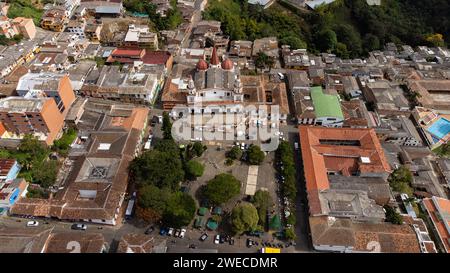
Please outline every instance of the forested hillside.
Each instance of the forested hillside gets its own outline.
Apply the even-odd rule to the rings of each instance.
[[[289,44],[294,47],[306,47],[312,52],[324,51],[333,52],[343,57],[354,57],[364,55],[369,51],[379,48],[387,42],[394,42],[398,44],[441,46],[450,43],[450,0],[383,0],[381,6],[368,6],[365,0],[338,0],[329,5],[321,7],[314,11],[299,11],[281,2],[265,10],[260,7],[247,4],[247,0],[210,0],[208,8],[204,13],[205,19],[215,19],[222,22],[224,32],[230,35],[232,39],[252,39],[270,36],[277,36],[282,43]]]

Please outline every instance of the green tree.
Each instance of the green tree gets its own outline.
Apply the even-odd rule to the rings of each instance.
[[[334,52],[336,53],[336,55],[342,58],[346,59],[350,57],[350,55],[346,45],[343,43],[338,42],[336,45],[336,48]]]
[[[382,208],[384,208],[386,217],[386,221],[390,222],[394,224],[401,225],[403,222],[402,216],[393,208],[390,206],[386,205]]]
[[[59,162],[55,160],[47,160],[49,161],[35,162],[31,171],[32,181],[32,183],[39,184],[41,187],[46,188],[53,186],[56,181],[57,175],[59,168]]]
[[[137,202],[139,206],[145,209],[152,209],[161,216],[166,209],[167,203],[171,196],[170,190],[166,188],[161,189],[153,185],[144,185],[139,189],[138,194]]]
[[[331,52],[335,50],[338,42],[336,34],[333,30],[327,28],[318,32],[315,39],[315,43],[317,48],[323,52]]]
[[[263,225],[266,223],[266,215],[268,211],[272,206],[273,205],[273,201],[271,196],[269,192],[265,190],[257,190],[252,198],[252,202],[257,209],[259,217],[260,224]]]
[[[34,163],[38,163],[43,161],[47,158],[50,153],[49,149],[41,142],[35,137],[31,134],[27,134],[22,139],[18,148],[18,151],[21,155],[18,160],[21,166],[26,170],[31,170]]]
[[[163,135],[164,139],[172,139],[172,131],[171,133],[172,128],[172,124],[168,113],[166,112],[164,112],[163,115],[163,122],[162,127]]]
[[[285,235],[286,239],[290,240],[294,240],[296,239],[296,235],[294,230],[291,226],[291,228],[287,228],[285,231]]]
[[[390,185],[394,191],[408,194],[408,195],[412,196],[412,190],[410,186],[410,185],[412,181],[412,175],[408,168],[406,166],[402,166],[397,169],[393,171],[388,179]]]
[[[197,209],[195,201],[190,195],[185,193],[179,192],[175,192],[168,200],[166,209],[163,215],[163,221],[166,225],[171,226],[176,228],[180,228],[186,226],[191,222],[194,217],[196,209]]]
[[[266,68],[268,60],[269,60],[269,56],[267,55],[263,52],[258,52],[255,61],[255,71],[258,68],[262,70],[264,70]]]
[[[335,29],[338,41],[346,46],[346,49],[348,49],[348,55],[350,55],[353,57],[357,57],[361,54],[362,50],[362,43],[360,35],[352,25],[346,24],[340,24],[335,27]]]
[[[195,152],[196,156],[200,157],[203,153],[205,149],[203,145],[202,146],[201,142],[196,141],[196,143],[195,141],[192,147]]]
[[[380,41],[378,37],[377,36],[370,33],[369,33],[365,35],[363,41],[363,47],[366,52],[368,52],[380,49]]]
[[[233,231],[237,234],[241,234],[247,231],[252,231],[257,228],[259,219],[257,209],[250,203],[243,203],[233,208],[231,215],[231,222]]]
[[[162,139],[155,144],[154,149],[155,150],[169,154],[173,157],[175,158],[179,158],[180,154],[180,149],[176,142],[172,139]]]
[[[283,45],[289,45],[291,49],[306,49],[308,44],[301,39],[297,37],[293,36],[288,36],[280,39],[280,43]]]
[[[259,165],[264,161],[265,155],[263,151],[261,150],[259,146],[255,145],[252,144],[249,148],[248,151],[248,160],[249,164],[254,165]]]
[[[204,165],[195,160],[191,160],[187,162],[186,167],[186,172],[189,177],[193,178],[200,177],[203,175],[204,171]]]
[[[228,152],[226,156],[228,157],[226,158],[229,158],[233,160],[241,158],[242,154],[242,151],[239,146],[235,145],[237,146],[233,146],[231,150],[229,151]]]
[[[179,187],[179,183],[184,177],[184,173],[181,161],[179,157],[175,157],[170,153],[157,150],[152,150],[146,152],[134,159],[130,165],[130,171],[136,182],[141,185],[145,185],[147,184],[154,185],[161,188],[166,187],[174,190]]]
[[[227,202],[232,198],[240,193],[240,189],[241,185],[240,181],[236,179],[233,175],[226,173],[221,174],[217,175],[211,180],[207,184],[204,189],[204,196],[212,203],[216,205],[220,205]]]

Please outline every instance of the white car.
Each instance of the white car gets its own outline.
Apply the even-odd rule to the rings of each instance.
[[[158,116],[158,121],[159,123],[163,123],[163,116]]]
[[[220,235],[217,234],[214,238],[214,244],[220,244]]]
[[[179,238],[184,238],[186,233],[186,229],[181,229],[181,231],[179,235]]]
[[[174,233],[174,229],[172,228],[170,228],[167,234],[168,236],[172,236]]]
[[[35,221],[28,221],[26,225],[28,227],[35,227],[39,226],[39,222]]]
[[[298,150],[299,149],[299,145],[298,142],[295,142],[294,144],[295,150]]]

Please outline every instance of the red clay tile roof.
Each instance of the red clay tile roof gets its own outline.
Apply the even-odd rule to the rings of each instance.
[[[330,189],[327,171],[339,172],[345,176],[349,176],[353,173],[358,172],[362,174],[367,173],[387,173],[391,171],[374,129],[339,128],[330,128],[306,126],[299,126],[301,147],[310,211],[312,215],[322,214],[322,211],[318,195],[320,191]],[[356,141],[354,146],[344,145],[331,145],[331,143],[320,143],[327,140],[330,141]],[[371,163],[361,163],[361,157],[368,157]],[[360,146],[355,146],[356,142]]]
[[[313,243],[315,247],[322,246],[339,246],[346,247],[354,252],[373,252],[396,253],[420,253],[420,247],[417,239],[416,234],[411,226],[406,224],[400,225],[396,225],[388,223],[355,222],[349,219],[337,219],[333,217],[322,216],[309,218]]]
[[[431,218],[434,228],[439,235],[441,241],[444,246],[447,253],[450,253],[450,200],[433,196],[432,198],[423,199],[423,204],[427,211],[430,218]]]
[[[171,56],[171,54],[167,51],[146,51],[145,55],[142,57],[142,61],[146,64],[163,65],[165,65]]]
[[[14,159],[0,159],[0,176],[4,176],[8,175],[9,172],[14,164],[15,164],[16,160]]]

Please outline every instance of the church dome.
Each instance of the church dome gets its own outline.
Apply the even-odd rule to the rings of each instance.
[[[221,65],[222,69],[227,70],[232,70],[234,66],[233,62],[229,59],[225,59],[222,63]]]
[[[208,69],[208,65],[206,61],[202,59],[200,60],[199,60],[196,66],[197,69],[200,70],[206,70]]]

